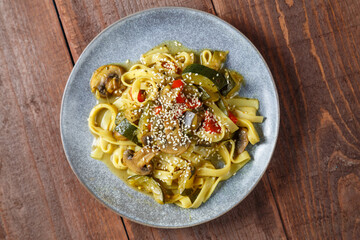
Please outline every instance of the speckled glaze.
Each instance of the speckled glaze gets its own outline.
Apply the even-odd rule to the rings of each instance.
[[[77,62],[69,78],[64,92],[61,111],[61,133],[64,149],[69,163],[77,177],[98,200],[117,213],[135,222],[156,227],[167,228],[176,228],[193,226],[213,219],[227,212],[239,203],[251,192],[263,175],[268,165],[275,147],[279,126],[279,105],[277,91],[271,74],[262,56],[247,38],[236,29],[216,16],[196,10],[184,8],[156,8],[137,13],[122,19],[108,27],[93,40],[84,51]],[[173,204],[159,205],[152,198],[132,189],[110,172],[106,165],[90,157],[91,146],[93,138],[88,128],[87,120],[90,112],[96,101],[89,88],[89,80],[94,70],[105,64],[117,62],[124,62],[128,59],[135,61],[139,59],[140,55],[166,40],[177,40],[192,49],[199,50],[204,48],[224,50],[230,50],[226,66],[239,72],[245,77],[246,84],[240,91],[241,96],[256,98],[260,101],[259,113],[265,117],[265,122],[258,127],[261,142],[249,150],[252,160],[233,177],[219,185],[211,198],[197,209],[183,209]]]

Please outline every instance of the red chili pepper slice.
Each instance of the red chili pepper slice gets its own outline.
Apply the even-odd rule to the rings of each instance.
[[[171,87],[174,88],[183,88],[184,84],[182,80],[180,79],[178,79],[173,82]]]
[[[238,120],[236,116],[230,111],[228,111],[228,117],[236,124]]]
[[[185,103],[186,99],[187,98],[183,95],[182,91],[184,84],[182,80],[180,79],[178,79],[173,82],[171,87],[172,89],[176,88],[180,88],[180,90],[177,97],[176,98],[176,102],[179,103]]]
[[[214,118],[214,117],[208,114],[208,111],[205,117],[204,126],[205,131],[212,133],[219,133],[221,132],[221,128],[220,126]]]
[[[187,99],[186,98],[180,91],[179,94],[176,98],[176,102],[179,103],[185,103]]]
[[[144,102],[146,98],[146,95],[144,90],[140,90],[138,94],[138,97],[137,98],[139,102]]]

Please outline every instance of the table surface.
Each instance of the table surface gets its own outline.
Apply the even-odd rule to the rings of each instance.
[[[0,239],[220,239],[355,239],[360,237],[360,39],[360,1],[356,0],[187,0],[119,0],[115,1],[105,0],[1,0],[0,5],[0,83],[1,90],[0,123],[2,132],[0,136],[0,213]],[[216,15],[233,25],[245,34],[261,52],[272,71],[279,93],[281,109],[281,120],[279,138],[273,158],[266,173],[256,188],[242,203],[225,215],[213,221],[191,228],[167,230],[143,226],[120,217],[96,201],[79,182],[70,168],[63,151],[59,130],[59,117],[62,94],[68,77],[79,56],[86,46],[102,29],[129,14],[145,9],[160,6],[181,6],[199,9]]]

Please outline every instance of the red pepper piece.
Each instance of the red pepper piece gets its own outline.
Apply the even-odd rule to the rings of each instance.
[[[236,116],[230,111],[228,111],[228,117],[236,124],[238,120]]]
[[[205,131],[212,133],[219,133],[221,132],[221,128],[219,124],[217,122],[214,117],[208,114],[208,111],[205,117],[204,126]]]
[[[139,102],[144,102],[146,98],[146,95],[144,90],[140,90],[138,94],[138,97],[137,98]]]
[[[174,88],[183,88],[184,84],[182,80],[180,79],[178,79],[173,82],[171,87]]]
[[[187,99],[186,98],[180,91],[179,94],[176,98],[176,102],[179,103],[185,103]]]

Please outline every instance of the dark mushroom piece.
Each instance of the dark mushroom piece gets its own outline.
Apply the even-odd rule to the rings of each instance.
[[[90,81],[90,85],[92,93],[93,92],[98,92],[100,96],[100,97],[104,97],[104,98],[114,94],[117,95],[121,95],[122,91],[126,89],[126,86],[122,85],[120,78],[124,71],[122,67],[115,65],[104,65],[99,68],[94,72]]]
[[[135,153],[134,151],[129,149],[125,151],[123,155],[124,159],[124,164],[132,171],[139,175],[150,175],[153,169],[152,163],[150,162],[152,158],[156,155],[156,151],[153,150],[147,147],[145,147],[139,151]]]
[[[235,157],[236,157],[242,153],[245,149],[249,142],[248,137],[248,132],[246,128],[241,128],[236,132],[235,133],[235,149],[234,153]]]
[[[174,135],[179,135],[180,125],[179,119],[166,119],[163,121],[164,127],[164,133],[167,135],[171,135],[176,136]]]
[[[153,135],[149,132],[145,134],[141,137],[141,141],[143,145],[144,146],[151,146],[154,140],[154,139]]]
[[[160,147],[160,149],[162,152],[172,154],[179,155],[185,152],[189,147],[191,143],[191,141],[187,141],[185,144],[177,146],[172,145],[174,144],[166,143]]]
[[[212,142],[207,141],[203,139],[197,138],[198,142],[197,140],[196,146],[207,147],[214,147],[216,144]]]
[[[165,153],[174,154],[179,155],[183,153],[187,150],[191,143],[191,141],[186,139],[183,133],[181,133],[180,128],[180,124],[178,119],[175,120],[169,121],[164,121],[164,131],[166,138],[166,143],[162,145],[159,146],[161,151]]]

